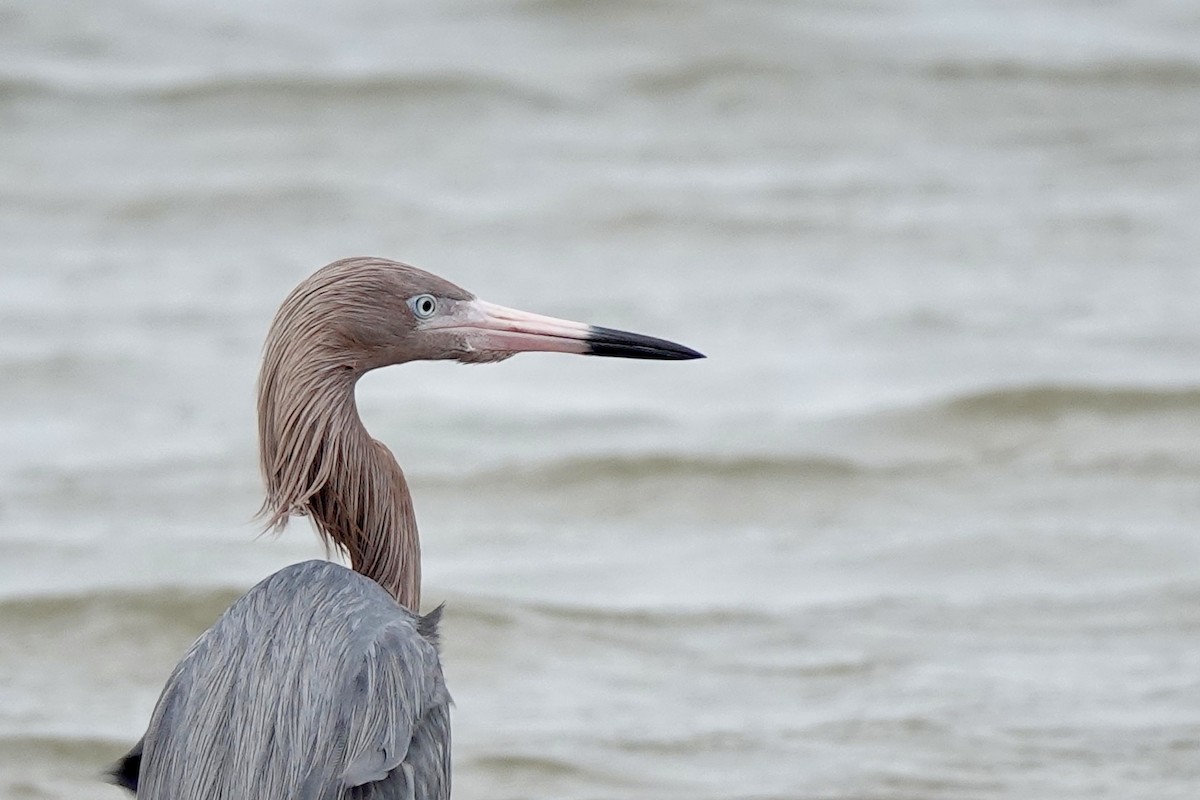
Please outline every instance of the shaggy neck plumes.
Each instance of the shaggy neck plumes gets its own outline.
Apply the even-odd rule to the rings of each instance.
[[[271,530],[280,530],[292,514],[311,516],[324,541],[347,553],[354,569],[383,586],[404,606],[417,612],[420,600],[420,554],[416,523],[407,486],[400,468],[386,447],[369,436],[360,419],[354,402],[354,385],[360,373],[345,363],[334,343],[303,329],[307,318],[302,298],[294,293],[277,317],[269,336],[258,388],[260,462],[267,493],[261,513]]]

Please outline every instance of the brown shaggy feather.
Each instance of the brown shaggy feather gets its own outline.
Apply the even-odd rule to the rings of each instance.
[[[470,299],[469,292],[415,268],[380,259],[355,258],[329,264],[300,285],[283,302],[268,335],[258,386],[260,463],[267,493],[260,514],[270,531],[280,531],[291,515],[309,515],[324,541],[347,554],[354,569],[381,584],[404,606],[417,612],[420,600],[420,549],[414,512],[404,475],[388,448],[367,434],[353,400],[356,380],[369,369],[404,360],[404,337],[412,322],[404,300],[414,292],[431,289],[446,296]]]

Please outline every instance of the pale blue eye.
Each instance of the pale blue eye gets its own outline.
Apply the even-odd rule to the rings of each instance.
[[[437,300],[433,295],[427,294],[421,294],[411,298],[408,303],[415,316],[420,319],[427,319],[431,317],[436,313],[438,306]]]

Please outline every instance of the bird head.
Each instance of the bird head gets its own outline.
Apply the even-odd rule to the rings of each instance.
[[[377,258],[351,258],[329,264],[300,285],[284,303],[275,324],[293,328],[287,341],[308,346],[323,344],[323,357],[344,362],[337,364],[359,374],[378,367],[417,360],[455,360],[466,363],[497,362],[520,352],[544,351],[643,359],[677,360],[703,358],[699,352],[670,341],[521,311],[486,302],[444,279],[411,266]]]

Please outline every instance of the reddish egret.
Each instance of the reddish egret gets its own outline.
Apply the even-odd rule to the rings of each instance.
[[[319,560],[280,569],[241,597],[191,647],[169,677],[143,738],[113,771],[114,780],[148,800],[333,800],[337,798],[447,799],[450,791],[449,701],[437,652],[439,609],[420,617],[420,552],[413,507],[402,471],[387,448],[367,434],[353,402],[355,382],[370,369],[416,360],[446,359],[472,363],[499,361],[522,351],[551,351],[632,358],[681,360],[703,356],[669,341],[526,313],[487,303],[439,277],[402,264],[375,258],[352,258],[322,267],[285,298],[268,335],[258,388],[260,462],[267,490],[263,510],[271,529],[279,530],[291,515],[308,515],[325,541],[348,554],[353,570]]]

